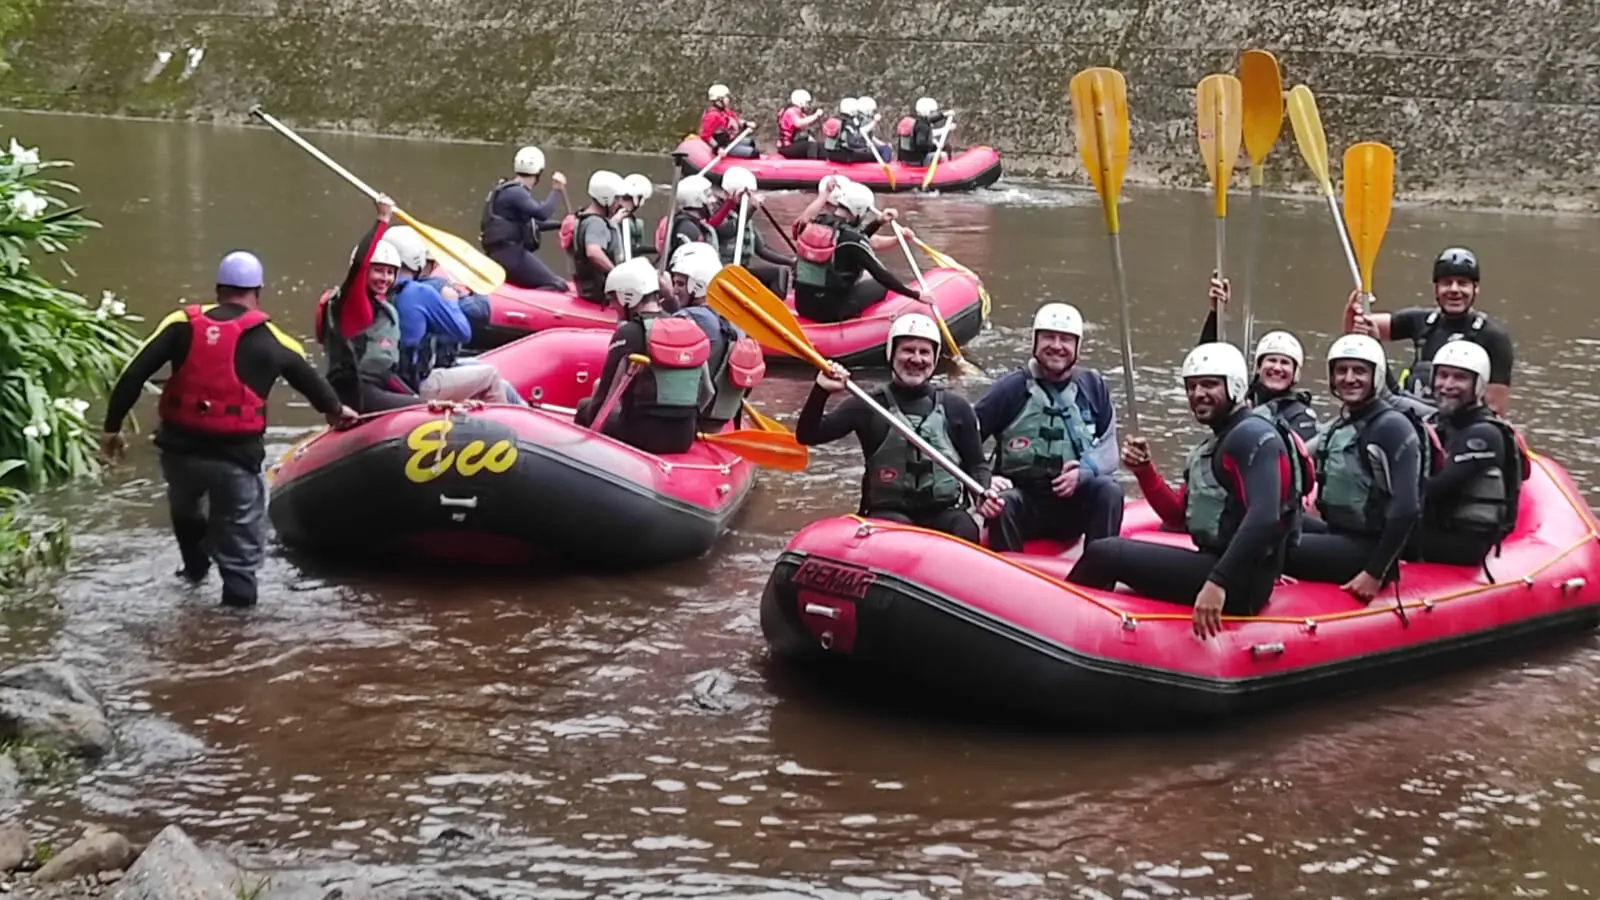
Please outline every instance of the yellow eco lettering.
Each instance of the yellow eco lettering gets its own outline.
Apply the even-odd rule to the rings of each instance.
[[[423,423],[412,430],[407,436],[406,445],[413,452],[405,465],[404,472],[408,480],[420,484],[433,480],[452,468],[463,477],[471,477],[485,470],[497,474],[510,470],[517,457],[517,449],[509,440],[499,440],[486,449],[483,440],[473,440],[459,452],[446,450],[447,442],[446,437],[452,424],[444,418]]]

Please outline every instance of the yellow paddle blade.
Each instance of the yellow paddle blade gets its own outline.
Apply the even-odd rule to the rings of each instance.
[[[1381,143],[1363,142],[1348,147],[1343,158],[1343,215],[1352,247],[1358,261],[1362,293],[1372,294],[1372,276],[1379,249],[1389,224],[1394,187],[1395,159],[1391,148]]]
[[[793,314],[783,302],[742,266],[731,265],[722,267],[707,288],[708,304],[768,350],[797,357],[824,371],[829,368],[828,363],[806,337]]]
[[[805,469],[809,459],[808,448],[797,443],[792,434],[752,430],[739,430],[731,432],[699,435],[701,440],[728,450],[759,466],[797,472]]]
[[[397,209],[395,215],[417,231],[430,246],[437,262],[456,280],[464,284],[475,293],[489,295],[506,281],[503,268],[463,239],[420,222],[405,212]]]
[[[767,416],[762,413],[747,401],[743,401],[742,405],[744,414],[753,422],[760,431],[783,434],[789,433],[788,429],[778,421]]]
[[[1284,102],[1280,68],[1274,55],[1264,50],[1246,50],[1239,59],[1238,75],[1242,88],[1243,120],[1243,141],[1252,165],[1252,184],[1259,185],[1261,167],[1280,134],[1284,116]]]
[[[1213,188],[1215,215],[1219,218],[1225,217],[1228,186],[1239,155],[1242,131],[1242,87],[1238,78],[1225,74],[1213,74],[1202,79],[1196,87],[1197,133],[1201,154]]]
[[[1307,86],[1301,84],[1293,87],[1287,96],[1287,110],[1299,151],[1319,183],[1324,195],[1332,196],[1333,190],[1329,173],[1329,162],[1326,138],[1314,96]]]
[[[1074,129],[1077,147],[1085,169],[1101,199],[1108,231],[1115,235],[1119,230],[1117,207],[1130,144],[1130,136],[1124,76],[1117,70],[1103,67],[1082,70],[1072,78],[1068,88],[1074,115]]]

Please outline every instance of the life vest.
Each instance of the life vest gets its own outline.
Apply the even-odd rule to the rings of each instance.
[[[639,256],[644,245],[645,231],[643,221],[635,216],[630,216],[623,222],[627,230],[628,241],[627,246],[632,256]]]
[[[1080,460],[1093,441],[1094,429],[1084,416],[1078,401],[1080,394],[1076,379],[1069,379],[1063,390],[1053,396],[1051,389],[1044,384],[1035,367],[1031,366],[1026,402],[1012,420],[996,437],[997,473],[1020,485],[1043,486],[1060,474],[1065,463]]]
[[[1311,398],[1308,393],[1300,391],[1290,393],[1264,401],[1256,405],[1256,409],[1264,412],[1299,438],[1302,444],[1316,435],[1317,425],[1315,414],[1311,407]]]
[[[577,239],[587,219],[598,218],[611,230],[610,223],[603,214],[585,210],[574,215],[573,236],[568,247],[568,255],[573,264],[573,283],[579,296],[592,302],[604,304],[605,300],[604,289],[605,273],[600,272],[588,257],[586,246],[580,244]],[[616,263],[618,252],[615,246],[615,232],[611,231],[612,245],[607,248],[608,256]]]
[[[538,230],[531,221],[517,222],[495,213],[496,202],[501,193],[511,188],[522,186],[514,178],[500,183],[490,191],[486,197],[480,221],[480,244],[486,253],[491,253],[498,249],[509,246],[521,246],[535,252],[539,246]]]
[[[238,379],[235,367],[236,348],[244,333],[267,322],[269,317],[261,310],[250,310],[229,321],[218,321],[205,316],[200,305],[188,305],[184,310],[191,331],[188,352],[162,388],[159,403],[159,414],[163,423],[197,433],[224,437],[258,435],[265,431],[265,400]]]
[[[1185,467],[1185,528],[1200,550],[1221,555],[1232,541],[1245,514],[1242,495],[1224,485],[1218,451],[1226,436],[1248,418],[1243,416],[1220,433],[1212,435],[1191,450]],[[1278,517],[1283,529],[1282,539],[1290,546],[1298,542],[1299,524],[1305,498],[1309,495],[1313,476],[1311,461],[1297,435],[1259,407],[1248,414],[1271,424],[1283,442],[1290,464],[1290,484],[1280,499]]]
[[[459,358],[461,348],[461,344],[452,340],[441,339],[435,336],[430,336],[424,339],[431,343],[433,367],[440,368],[447,368],[455,365]],[[451,282],[448,278],[436,275],[413,279],[420,283],[429,285],[442,292],[447,286],[457,292],[458,301],[472,295],[472,290],[464,285]]]
[[[913,136],[916,119],[911,116],[906,116],[899,121],[895,130],[897,137],[897,150],[902,161],[910,161],[910,157],[915,155],[915,149]]]
[[[647,316],[640,321],[645,332],[649,371],[636,377],[630,390],[633,396],[635,409],[643,411],[698,411],[701,406],[702,373],[710,352],[710,343],[700,326],[691,319],[677,316]]]
[[[562,218],[558,234],[559,246],[564,253],[570,254],[576,230],[577,217],[570,213]]]
[[[724,221],[724,229],[719,232],[719,256],[724,265],[731,265],[734,261],[734,251],[740,247],[738,236],[738,219],[736,215],[730,215]],[[755,253],[757,234],[754,224],[754,216],[747,216],[744,225],[743,253],[741,263],[748,266]]]
[[[1316,504],[1323,520],[1334,530],[1367,535],[1380,534],[1384,526],[1383,510],[1392,490],[1376,477],[1368,450],[1367,431],[1384,416],[1402,415],[1418,435],[1420,460],[1418,488],[1443,465],[1443,451],[1436,432],[1412,412],[1378,400],[1382,408],[1356,422],[1341,419],[1320,436],[1313,454],[1318,492]]]
[[[701,242],[708,243],[720,253],[720,243],[715,229],[697,217],[680,212],[672,222],[691,222],[699,236],[695,241],[687,241],[676,233],[672,236],[679,242],[668,247],[668,234],[669,220],[664,217],[659,223],[655,233],[656,245],[660,253],[669,255],[684,243]]]
[[[325,349],[328,380],[333,381],[354,381],[359,378],[382,383],[394,380],[400,356],[400,329],[398,312],[387,298],[375,302],[374,321],[353,338],[347,339],[340,334],[335,319],[335,295],[339,289],[335,288],[325,292],[319,300],[317,338]]]
[[[814,220],[805,224],[796,235],[795,247],[797,255],[795,274],[796,283],[821,290],[831,287],[836,279],[832,277],[839,238],[839,226]]]
[[[1510,425],[1483,406],[1479,421],[1488,422],[1502,434],[1507,464],[1492,466],[1480,472],[1461,488],[1450,506],[1442,509],[1424,499],[1426,514],[1423,526],[1447,532],[1489,537],[1496,545],[1514,530],[1518,511],[1521,487],[1531,475],[1531,461],[1519,436]],[[1446,424],[1442,442],[1454,426]]]
[[[1482,330],[1489,318],[1482,312],[1472,312],[1465,331],[1453,332],[1446,336],[1446,340],[1437,342],[1433,340],[1439,334],[1444,316],[1440,310],[1434,309],[1425,320],[1422,329],[1412,338],[1414,358],[1410,366],[1402,371],[1397,382],[1397,391],[1431,402],[1433,398],[1432,379],[1432,359],[1443,344],[1456,339],[1479,341]]]
[[[822,127],[824,151],[833,151],[839,149],[843,124],[842,118],[838,115],[826,119]]]
[[[751,389],[763,379],[766,369],[764,355],[760,346],[755,340],[744,336],[742,332],[712,309],[702,304],[682,307],[676,315],[690,319],[698,325],[711,343],[707,364],[714,393],[711,400],[702,408],[702,418],[710,426],[719,427],[734,417]]]
[[[864,512],[868,514],[875,510],[892,510],[920,512],[952,507],[962,500],[964,490],[960,481],[927,458],[894,429],[890,429],[884,440],[866,462],[867,483]],[[876,393],[889,413],[907,424],[932,447],[949,460],[958,457],[948,433],[941,391],[934,391],[932,412],[920,420],[914,420],[900,409],[890,389],[886,387]]]

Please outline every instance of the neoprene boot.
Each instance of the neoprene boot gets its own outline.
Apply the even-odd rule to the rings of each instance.
[[[173,521],[173,530],[178,544],[183,565],[176,574],[192,582],[201,582],[206,576],[212,563],[206,543],[207,524],[203,519]]]

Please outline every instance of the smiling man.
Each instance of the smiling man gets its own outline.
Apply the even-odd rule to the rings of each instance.
[[[824,412],[829,396],[845,389],[850,372],[836,363],[828,373],[820,373],[795,426],[795,439],[804,446],[818,446],[855,434],[867,459],[862,484],[860,514],[940,531],[976,544],[980,530],[966,507],[966,491],[959,480],[927,458],[860,399],[852,396],[832,412]],[[935,388],[931,382],[942,339],[936,323],[925,315],[910,313],[896,319],[889,332],[888,355],[892,369],[891,383],[871,395],[890,413],[911,427],[921,438],[986,488],[991,480],[972,406],[960,395]],[[982,499],[987,516],[1004,508],[997,492],[991,488]]]
[[[1397,383],[1400,390],[1432,403],[1431,360],[1446,343],[1464,338],[1485,347],[1491,362],[1491,375],[1484,391],[1485,401],[1498,415],[1507,415],[1514,356],[1511,338],[1504,328],[1475,307],[1479,295],[1480,269],[1475,255],[1467,248],[1451,247],[1441,252],[1432,266],[1436,308],[1419,307],[1401,310],[1392,314],[1362,315],[1359,294],[1352,293],[1344,312],[1343,331],[1368,335],[1380,341],[1412,341],[1414,354],[1410,368],[1402,373]]]

